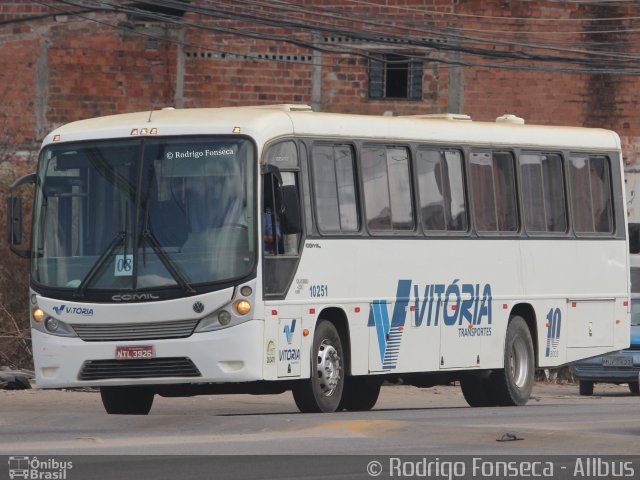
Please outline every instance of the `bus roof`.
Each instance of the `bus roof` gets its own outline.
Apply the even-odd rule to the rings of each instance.
[[[380,116],[313,112],[310,107],[303,105],[269,105],[262,106],[183,109],[167,109],[107,116],[73,122],[58,128],[46,137],[43,146],[53,141],[55,136],[59,141],[77,141],[101,138],[121,138],[139,134],[143,128],[156,128],[159,136],[172,135],[233,134],[236,126],[240,133],[253,137],[259,145],[276,138],[294,134],[302,136],[406,142],[415,141],[443,144],[470,144],[482,146],[501,146],[546,147],[576,149],[620,150],[619,136],[611,130],[591,128],[527,125],[520,119],[511,115],[500,117],[494,122],[477,122],[463,115]]]

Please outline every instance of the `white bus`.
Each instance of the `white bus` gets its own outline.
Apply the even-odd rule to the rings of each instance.
[[[514,116],[499,117],[496,122],[475,122],[463,115],[396,117],[318,113],[305,106],[275,106],[151,111],[78,121],[57,129],[45,138],[36,173],[16,181],[11,190],[9,236],[13,251],[31,259],[31,325],[37,385],[42,388],[98,387],[108,413],[147,414],[156,395],[171,396],[237,392],[278,393],[291,389],[298,408],[304,412],[371,409],[376,403],[382,381],[424,386],[458,381],[470,406],[523,405],[529,398],[536,368],[550,368],[629,346],[629,269],[620,138],[613,132],[597,129],[533,126]],[[30,243],[23,245],[20,185],[36,185]]]

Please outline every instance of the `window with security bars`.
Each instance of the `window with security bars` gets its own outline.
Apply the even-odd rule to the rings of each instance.
[[[380,60],[371,60],[369,67],[369,98],[374,99],[399,99],[422,100],[423,69],[423,65],[421,61],[414,60],[405,56],[393,54],[383,55]]]

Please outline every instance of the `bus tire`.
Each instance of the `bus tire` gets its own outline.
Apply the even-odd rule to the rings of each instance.
[[[594,387],[594,382],[590,381],[586,381],[580,380],[579,383],[579,394],[582,396],[591,396],[593,395]]]
[[[331,322],[320,319],[316,327],[311,355],[311,375],[309,379],[296,382],[292,389],[293,397],[298,408],[302,413],[335,412],[339,408],[343,394],[344,382],[343,348],[339,333]]]
[[[147,415],[151,408],[155,393],[153,390],[147,387],[131,386],[112,386],[108,387],[100,387],[100,393],[104,408],[108,414],[141,415]]]
[[[633,394],[639,394],[640,392],[640,386],[638,382],[630,382],[628,385],[629,391]]]
[[[378,379],[365,376],[351,376],[346,378],[341,403],[338,410],[359,411],[367,411],[372,409],[375,405],[378,399],[380,393],[382,382]]]
[[[470,407],[489,407],[497,405],[493,395],[493,386],[489,378],[484,378],[475,374],[465,374],[460,379],[461,390],[464,398]]]
[[[506,333],[504,353],[504,369],[492,371],[491,380],[493,384],[493,394],[497,404],[501,406],[514,406],[525,405],[530,397],[534,380],[535,358],[531,334],[524,319],[519,316],[515,316],[510,319]]]

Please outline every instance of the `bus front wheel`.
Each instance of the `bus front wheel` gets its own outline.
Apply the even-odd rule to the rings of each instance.
[[[339,410],[344,409],[350,411],[367,411],[372,409],[375,405],[378,399],[380,392],[382,383],[381,379],[364,376],[350,376],[345,379],[345,384],[343,392],[341,404]]]
[[[344,387],[344,371],[342,343],[338,332],[333,324],[326,320],[320,320],[315,331],[311,356],[311,379],[298,381],[294,386],[292,391],[295,402],[299,410],[304,413],[311,413],[322,412],[327,413],[336,411],[340,405]]]
[[[112,386],[108,387],[100,387],[101,398],[105,409],[108,414],[143,415],[147,415],[151,408],[155,393],[152,389],[146,387],[132,386]]]
[[[534,378],[535,358],[531,333],[523,317],[515,316],[509,320],[506,333],[504,356],[504,369],[492,372],[491,379],[493,386],[493,394],[497,404],[503,406],[509,406],[526,405],[532,390]]]

